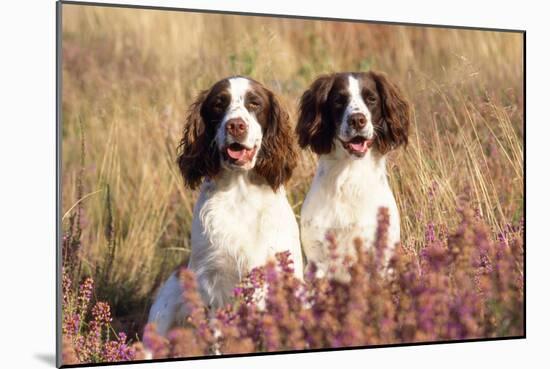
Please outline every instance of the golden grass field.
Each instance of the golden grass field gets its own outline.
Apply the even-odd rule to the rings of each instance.
[[[63,5],[62,58],[62,227],[67,228],[71,217],[80,212],[82,232],[79,256],[82,264],[81,275],[93,275],[101,298],[112,303],[117,325],[136,334],[144,325],[155,287],[188,257],[192,209],[197,193],[186,189],[174,160],[187,109],[198,92],[228,75],[243,74],[258,80],[277,93],[295,122],[299,97],[318,74],[337,71],[356,71],[372,69],[386,72],[403,90],[414,108],[409,146],[390,154],[388,173],[401,213],[403,245],[413,249],[421,246],[428,222],[433,222],[441,232],[459,222],[455,204],[460,197],[469,198],[495,232],[523,217],[524,204],[523,34],[512,33],[256,17]],[[316,158],[309,152],[303,152],[301,164],[286,189],[297,216],[314,172]]]

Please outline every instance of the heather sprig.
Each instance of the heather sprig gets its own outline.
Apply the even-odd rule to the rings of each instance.
[[[99,301],[92,304],[94,285],[93,279],[88,277],[79,285],[77,291],[73,291],[71,281],[64,267],[62,273],[62,291],[63,295],[62,316],[62,333],[63,337],[62,358],[64,364],[73,364],[99,362],[109,362],[133,360],[136,356],[136,348],[130,345],[124,332],[119,332],[115,340],[110,339],[112,317],[109,303]]]

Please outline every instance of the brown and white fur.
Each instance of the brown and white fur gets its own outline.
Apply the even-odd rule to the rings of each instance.
[[[296,149],[288,114],[281,106],[272,92],[254,80],[242,77],[231,77],[215,83],[209,90],[203,91],[192,105],[187,120],[180,146],[179,167],[186,183],[192,189],[200,187],[200,195],[194,208],[191,237],[191,254],[188,267],[195,272],[200,292],[205,304],[214,309],[224,306],[231,300],[234,288],[245,274],[255,267],[261,266],[277,252],[290,251],[296,275],[301,278],[303,271],[298,225],[294,214],[287,200],[284,185],[291,175],[297,160]],[[158,332],[164,336],[171,327],[182,322],[187,315],[178,276],[174,272],[161,288],[149,312],[149,322],[156,323]]]
[[[407,143],[408,130],[410,117],[409,106],[399,89],[382,74],[371,71],[367,73],[337,73],[318,77],[303,95],[300,102],[300,115],[296,130],[301,148],[310,147],[312,151],[319,155],[319,163],[313,182],[301,209],[301,241],[307,260],[316,264],[319,276],[325,275],[329,269],[330,259],[328,235],[332,236],[338,246],[336,252],[341,257],[349,256],[354,257],[354,239],[362,239],[364,247],[372,247],[377,227],[377,215],[380,207],[386,207],[389,211],[388,248],[385,257],[386,262],[395,245],[400,239],[400,225],[398,209],[386,174],[386,155],[389,151]]]

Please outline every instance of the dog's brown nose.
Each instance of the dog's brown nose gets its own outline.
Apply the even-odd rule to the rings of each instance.
[[[360,113],[354,113],[349,116],[348,120],[348,124],[353,128],[356,130],[360,130],[366,126],[367,120],[364,114]]]
[[[247,132],[247,126],[245,122],[240,118],[235,118],[228,120],[226,123],[226,129],[227,133],[234,137],[235,139],[239,140],[244,138]]]

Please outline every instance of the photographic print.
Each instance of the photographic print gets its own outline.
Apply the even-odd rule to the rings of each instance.
[[[58,6],[58,148],[59,152],[58,259],[58,363],[64,367],[105,363],[196,359],[271,353],[286,353],[525,337],[525,192],[524,31],[312,18],[60,2]]]

